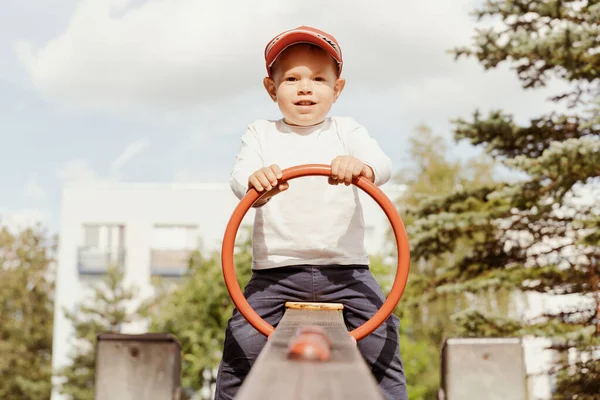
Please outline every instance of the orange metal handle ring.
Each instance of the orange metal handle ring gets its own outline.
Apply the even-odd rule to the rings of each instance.
[[[394,233],[397,246],[398,261],[395,279],[387,299],[381,307],[370,319],[360,326],[349,332],[357,341],[367,336],[380,326],[391,314],[401,298],[407,283],[410,265],[410,250],[407,236],[404,225],[394,205],[381,189],[364,177],[354,178],[353,183],[369,195],[382,209],[388,218]],[[234,263],[234,249],[236,236],[243,218],[256,200],[263,194],[251,189],[246,194],[234,210],[226,228],[223,240],[221,257],[224,279],[231,298],[239,311],[252,326],[267,337],[274,332],[274,327],[261,318],[249,304],[244,296],[237,279]],[[331,176],[331,169],[329,165],[321,164],[306,164],[282,170],[282,182],[305,176]]]

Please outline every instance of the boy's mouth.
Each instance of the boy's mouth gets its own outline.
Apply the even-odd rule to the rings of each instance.
[[[308,106],[315,105],[316,103],[312,101],[306,100],[302,100],[304,101],[299,101],[294,103],[295,105],[304,106]]]

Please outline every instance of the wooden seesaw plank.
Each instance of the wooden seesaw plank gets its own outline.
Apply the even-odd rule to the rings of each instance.
[[[340,400],[383,400],[372,374],[345,326],[338,307],[328,308],[315,307],[313,302],[310,307],[293,306],[288,307],[282,319],[269,339],[245,380],[235,400],[300,400],[317,399]],[[288,345],[300,327],[308,325],[319,326],[326,331],[331,342],[331,358],[327,361],[305,361],[288,359]]]

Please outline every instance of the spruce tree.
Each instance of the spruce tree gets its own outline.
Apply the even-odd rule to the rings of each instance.
[[[430,197],[413,210],[411,216],[415,221],[409,231],[414,260],[426,260],[438,255],[454,255],[459,245],[467,245],[460,256],[449,258],[450,264],[437,268],[434,282],[425,293],[477,293],[502,290],[537,293],[563,299],[570,306],[545,310],[536,319],[528,320],[492,314],[483,309],[466,309],[454,315],[463,335],[496,336],[533,334],[551,338],[557,351],[565,354],[570,350],[574,358],[560,357],[555,369],[557,379],[555,399],[597,399],[600,392],[599,355],[594,351],[600,344],[600,204],[598,191],[600,170],[600,1],[520,0],[489,0],[473,13],[480,19],[491,17],[497,22],[489,28],[477,30],[472,46],[452,50],[456,56],[474,57],[487,69],[493,69],[504,63],[511,65],[525,88],[531,90],[545,86],[553,77],[571,85],[570,91],[556,94],[551,100],[565,106],[566,113],[550,112],[532,119],[526,125],[519,125],[508,111],[494,110],[485,116],[477,110],[471,118],[456,118],[454,134],[457,140],[466,140],[481,149],[515,173],[515,178],[508,181],[454,189],[450,194]]]
[[[73,312],[65,310],[66,317],[72,323],[75,334],[74,347],[69,365],[61,370],[58,375],[62,377],[63,381],[60,386],[60,392],[70,396],[74,400],[94,400],[94,388],[96,355],[95,349],[98,334],[106,332],[119,332],[122,324],[133,321],[136,316],[135,312],[128,311],[129,302],[134,299],[136,293],[134,289],[126,287],[123,282],[123,270],[117,266],[111,266],[107,271],[103,281],[93,286],[89,297],[80,303]]]
[[[451,318],[454,313],[466,307],[473,301],[460,292],[437,292],[429,290],[436,282],[436,271],[444,267],[460,254],[463,248],[469,248],[466,244],[460,243],[452,254],[430,254],[427,260],[420,257],[412,257],[409,280],[404,295],[396,312],[401,318],[401,343],[411,398],[427,400],[436,399],[440,381],[440,371],[439,352],[445,338],[456,334],[457,330]],[[395,200],[405,225],[409,230],[416,222],[413,212],[429,197],[443,195],[462,188],[493,182],[494,164],[490,157],[483,155],[471,157],[450,159],[451,150],[443,136],[434,133],[428,126],[418,126],[409,140],[408,151],[412,167],[399,171],[395,177],[395,181],[406,186],[404,194]],[[478,295],[479,301],[489,303],[502,303],[506,293],[487,293]],[[412,246],[412,236],[408,238]]]

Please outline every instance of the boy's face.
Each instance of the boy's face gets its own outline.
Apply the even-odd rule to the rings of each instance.
[[[276,101],[284,117],[285,122],[291,125],[308,126],[318,124],[325,119],[333,104],[341,93],[345,84],[345,80],[338,78],[336,62],[325,51],[315,46],[304,44],[299,44],[286,49],[278,58],[272,70],[272,78],[264,78],[264,85],[271,98]]]

